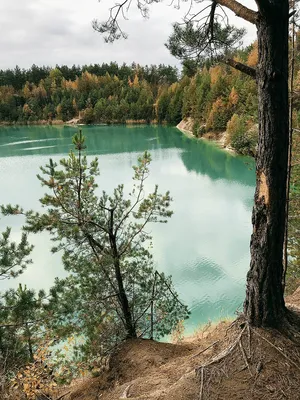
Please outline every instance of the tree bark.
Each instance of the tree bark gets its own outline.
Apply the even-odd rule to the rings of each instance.
[[[122,311],[127,338],[136,338],[137,336],[135,327],[133,321],[132,315],[124,286],[123,279],[120,266],[120,258],[118,250],[115,236],[113,232],[114,222],[114,212],[113,208],[110,212],[110,222],[109,233],[110,243],[112,251],[115,275],[118,287],[118,293],[117,295]]]
[[[115,258],[114,260],[115,276],[117,281],[119,293],[118,292],[118,297],[121,307],[125,323],[125,327],[127,336],[127,338],[136,338],[137,336],[135,328],[133,322],[131,311],[129,305],[128,299],[126,294],[124,286],[118,258]]]
[[[286,310],[284,302],[282,282],[283,270],[283,246],[285,227],[286,183],[287,174],[289,117],[288,98],[288,32],[289,10],[288,0],[274,0],[270,2],[266,0],[257,0],[261,4],[257,21],[259,58],[257,69],[257,75],[259,106],[259,140],[256,164],[256,188],[252,218],[253,232],[250,245],[251,257],[250,270],[247,276],[247,284],[246,299],[244,305],[244,312],[249,322],[254,326],[279,327],[284,319]]]

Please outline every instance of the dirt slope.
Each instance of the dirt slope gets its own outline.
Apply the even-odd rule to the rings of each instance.
[[[256,329],[250,328],[244,320],[240,319],[232,323],[223,321],[214,327],[210,327],[179,344],[161,343],[148,340],[130,340],[122,343],[112,356],[108,370],[99,377],[88,379],[77,385],[69,388],[70,393],[62,398],[65,400],[117,400],[121,399],[160,400],[243,400],[251,399],[266,400],[279,399],[300,400],[299,386],[300,378],[300,337],[291,339],[274,330]],[[293,295],[286,298],[287,303],[292,305],[294,310],[300,310],[300,288]]]

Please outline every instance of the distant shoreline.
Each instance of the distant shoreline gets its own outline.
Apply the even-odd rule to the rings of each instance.
[[[150,122],[146,120],[131,120],[129,119],[123,122],[121,121],[110,121],[106,123],[102,122],[90,124],[86,124],[82,122],[79,118],[74,118],[70,121],[56,120],[39,120],[30,122],[26,121],[20,122],[17,121],[11,122],[0,121],[0,126],[31,126],[38,125],[42,126],[46,125],[50,126],[52,125],[57,126],[62,125],[71,126],[84,125],[89,126],[89,125],[93,126],[98,125],[133,125],[146,124],[153,125],[158,124],[157,120],[151,120]]]
[[[226,132],[224,132],[218,139],[215,134],[211,133],[204,134],[203,136],[199,137],[197,137],[193,134],[192,129],[193,121],[189,118],[185,120],[183,120],[175,127],[178,129],[189,138],[193,138],[199,140],[207,140],[207,141],[215,143],[218,147],[232,154],[233,155],[238,155],[238,154],[234,149],[230,147],[225,145],[226,136]]]

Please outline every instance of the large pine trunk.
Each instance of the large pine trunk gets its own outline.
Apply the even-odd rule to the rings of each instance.
[[[265,8],[261,7],[257,22],[259,58],[257,70],[257,75],[259,106],[259,140],[256,164],[256,185],[255,200],[252,217],[253,231],[250,247],[251,253],[251,259],[250,270],[247,277],[247,288],[244,312],[249,322],[254,326],[277,327],[282,323],[286,311],[284,303],[282,282],[283,266],[283,247],[285,224],[286,190],[288,147],[288,29],[289,12],[288,0],[275,0],[271,3],[266,1]]]

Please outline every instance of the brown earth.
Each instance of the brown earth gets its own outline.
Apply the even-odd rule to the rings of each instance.
[[[300,339],[291,339],[274,330],[256,329],[251,328],[240,318],[233,322],[220,322],[216,327],[209,327],[179,344],[161,343],[149,340],[129,340],[121,344],[111,357],[108,370],[98,377],[87,379],[67,389],[68,395],[62,398],[66,400],[117,400],[121,399],[150,400],[243,400],[251,399],[260,400],[284,399],[300,400],[299,384],[300,380]],[[297,302],[294,306],[300,306],[300,289],[297,295]]]

